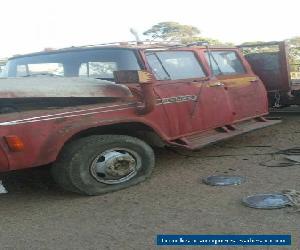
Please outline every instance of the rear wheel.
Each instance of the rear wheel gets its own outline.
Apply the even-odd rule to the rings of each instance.
[[[95,195],[114,191],[128,187],[138,183],[146,179],[152,172],[154,165],[154,154],[152,148],[140,139],[133,137],[122,135],[95,135],[76,140],[65,146],[60,155],[59,158],[52,168],[52,174],[57,183],[67,190],[89,195]]]

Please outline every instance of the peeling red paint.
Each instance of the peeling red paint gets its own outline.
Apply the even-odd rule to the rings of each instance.
[[[139,124],[152,130],[168,145],[178,145],[190,138],[194,140],[204,136],[219,127],[230,126],[239,122],[251,120],[264,115],[268,113],[268,104],[266,91],[264,85],[259,79],[252,81],[256,76],[236,48],[229,48],[238,54],[245,68],[245,74],[237,76],[232,75],[215,77],[212,73],[208,63],[205,58],[206,47],[172,48],[177,51],[191,51],[200,62],[206,75],[202,78],[174,80],[158,80],[153,78],[151,83],[146,85],[132,84],[114,84],[106,81],[75,78],[45,77],[37,77],[0,79],[0,99],[10,100],[12,98],[66,98],[67,101],[69,97],[89,98],[96,97],[103,98],[112,97],[111,102],[47,109],[37,108],[33,110],[0,115],[0,128],[1,136],[10,135],[16,135],[25,143],[25,151],[12,153],[0,138],[0,145],[7,158],[6,163],[0,161],[0,170],[6,171],[8,167],[12,170],[38,166],[54,162],[65,143],[79,133],[93,128],[112,125]],[[145,49],[136,48],[136,52],[139,56],[144,69],[150,71],[152,70],[146,61]],[[194,148],[186,144],[181,144],[187,148]],[[141,107],[143,112],[137,112]]]

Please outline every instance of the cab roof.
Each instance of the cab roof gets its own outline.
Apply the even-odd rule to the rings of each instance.
[[[171,50],[187,49],[191,50],[196,49],[207,49],[207,46],[201,45],[186,45],[182,44],[158,42],[156,43],[152,43],[122,42],[116,43],[111,43],[92,45],[79,46],[75,46],[58,49],[47,48],[43,51],[36,52],[25,54],[19,55],[15,55],[9,58],[10,59],[20,58],[22,57],[52,54],[68,52],[73,52],[85,50],[108,49],[119,49],[142,50],[162,50],[166,49]],[[216,49],[238,49],[237,47],[227,46],[209,46],[209,48],[213,50]]]

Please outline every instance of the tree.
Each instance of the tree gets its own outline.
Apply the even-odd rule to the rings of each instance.
[[[299,37],[295,37],[288,39],[288,43],[289,43],[291,47],[300,47],[300,37],[298,36]]]
[[[182,39],[181,43],[182,42],[184,44],[190,44],[200,42],[208,43],[208,45],[212,45],[229,46],[234,46],[234,44],[232,43],[225,43],[220,41],[220,40],[212,38],[196,36],[197,37],[190,37]]]
[[[277,52],[278,50],[278,45],[263,45],[265,46],[261,46],[247,47],[243,48],[243,54],[245,55],[255,53],[260,53]],[[254,45],[258,44],[256,45],[267,43],[263,41],[251,41],[249,42],[245,42],[241,44],[241,46]]]
[[[224,43],[216,39],[198,36],[200,35],[200,30],[196,27],[189,25],[183,25],[177,22],[161,22],[155,25],[154,25],[148,30],[142,34],[151,38],[151,40],[168,41],[175,41],[179,42],[183,44],[189,44],[199,42],[206,42],[210,45],[224,45],[233,46],[233,43]]]
[[[148,30],[143,33],[143,35],[151,37],[152,40],[156,40],[171,41],[180,41],[190,38],[194,37],[200,34],[200,30],[196,27],[189,25],[183,25],[176,22],[161,22],[155,25],[154,25]]]
[[[300,71],[300,37],[293,37],[287,41],[289,45],[289,58],[291,69],[291,71]]]

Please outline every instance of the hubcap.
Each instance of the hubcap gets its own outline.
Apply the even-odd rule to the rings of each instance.
[[[128,149],[117,148],[115,149],[107,150],[97,156],[92,163],[90,167],[91,173],[94,178],[98,181],[107,184],[117,184],[128,181],[136,175],[141,166],[141,159],[139,155],[135,152]]]

